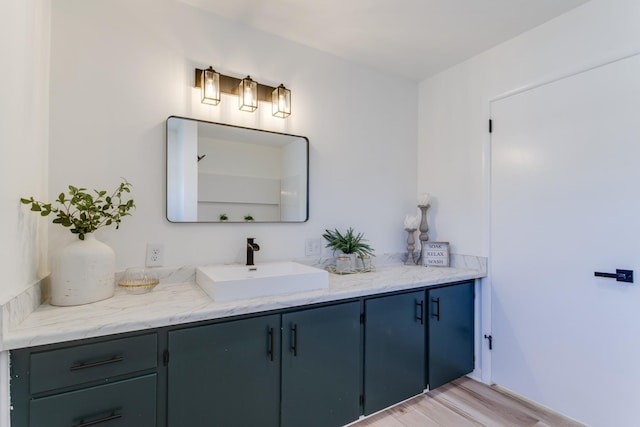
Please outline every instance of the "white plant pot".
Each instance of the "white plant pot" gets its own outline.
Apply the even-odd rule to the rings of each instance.
[[[355,260],[354,269],[357,271],[371,271],[372,265],[371,257],[365,254],[364,258],[362,258],[358,255],[355,256]]]
[[[57,306],[70,306],[91,303],[112,297],[115,289],[115,253],[109,246],[97,240],[93,234],[85,234],[85,240],[77,240],[61,249],[57,254],[54,264],[51,283],[51,304]]]

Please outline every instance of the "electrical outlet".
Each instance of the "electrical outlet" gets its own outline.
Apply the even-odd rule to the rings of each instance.
[[[321,240],[318,238],[309,238],[305,240],[305,256],[320,256],[322,248],[321,247]]]
[[[148,243],[146,250],[146,259],[145,266],[150,267],[155,267],[163,265],[164,253],[164,249],[162,244],[152,244]]]

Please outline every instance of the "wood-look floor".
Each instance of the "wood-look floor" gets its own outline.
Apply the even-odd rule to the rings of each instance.
[[[451,383],[402,403],[382,412],[349,425],[351,427],[472,427],[480,426],[495,427],[585,427],[583,425],[529,401],[521,399],[497,387],[488,386],[468,378],[464,377]]]

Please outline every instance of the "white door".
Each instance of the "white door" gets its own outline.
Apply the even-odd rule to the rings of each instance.
[[[491,299],[493,347],[491,368],[493,381],[592,426],[640,426],[640,55],[606,65],[492,102],[493,132],[491,136]],[[634,284],[594,277],[594,271],[614,273],[616,269],[635,270]]]

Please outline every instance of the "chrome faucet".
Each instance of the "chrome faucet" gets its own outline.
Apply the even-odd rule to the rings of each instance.
[[[254,242],[255,238],[247,238],[246,266],[250,266],[254,265],[254,252],[260,250],[260,246],[256,243]]]

